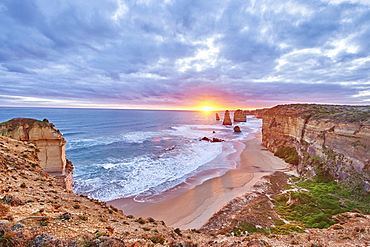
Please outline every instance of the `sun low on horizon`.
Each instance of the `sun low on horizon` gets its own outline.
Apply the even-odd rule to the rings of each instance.
[[[200,109],[200,110],[204,112],[209,112],[217,110],[213,108],[208,106],[205,106]]]

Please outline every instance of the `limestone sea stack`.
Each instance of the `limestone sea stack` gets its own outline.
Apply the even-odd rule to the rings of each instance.
[[[218,113],[214,113],[216,114],[216,121],[220,121],[220,117],[219,117]]]
[[[235,126],[234,129],[235,134],[236,133],[240,133],[241,131],[240,127],[239,126]]]
[[[247,121],[246,114],[243,110],[239,109],[235,111],[234,114],[234,122],[245,122]]]
[[[55,129],[54,125],[46,119],[39,121],[35,119],[25,118],[16,118],[0,124],[0,135],[21,141],[28,141],[35,144],[39,151],[37,155],[40,161],[41,166],[45,172],[53,176],[57,180],[59,185],[69,190],[73,190],[73,179],[72,175],[73,167],[72,163],[66,159],[65,148],[66,142],[59,130]]]
[[[226,110],[224,115],[223,124],[224,125],[232,125],[232,120],[231,122],[230,114],[228,110]]]

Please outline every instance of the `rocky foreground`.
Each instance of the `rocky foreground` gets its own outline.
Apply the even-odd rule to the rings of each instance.
[[[339,223],[326,230],[312,230],[307,233],[292,233],[288,235],[267,235],[259,233],[237,237],[231,236],[230,232],[203,234],[193,230],[182,231],[166,226],[164,222],[159,222],[151,218],[143,219],[124,215],[122,211],[98,201],[74,194],[57,185],[55,179],[43,171],[36,156],[36,148],[34,144],[18,141],[4,137],[0,137],[0,188],[1,192],[0,203],[0,246],[291,246],[313,246],[312,244],[319,246],[365,246],[370,243],[370,217],[359,213],[347,213],[341,216]]]

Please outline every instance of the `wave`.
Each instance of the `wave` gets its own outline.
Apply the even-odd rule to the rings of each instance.
[[[68,140],[66,147],[67,150],[79,149],[84,148],[90,148],[96,146],[108,145],[119,142],[132,143],[136,143],[138,144],[143,143],[148,140],[161,135],[161,133],[157,132],[143,132],[139,131],[137,132],[131,132],[123,134],[116,136],[100,137],[94,138],[76,139]]]
[[[84,194],[90,197],[104,201],[109,201],[114,199],[141,195],[156,195],[177,185],[186,181],[186,179],[201,167],[213,160],[223,152],[223,143],[196,142],[176,150],[172,150],[164,153],[158,157],[136,157],[129,161],[117,163],[106,163],[100,164],[106,171],[98,177],[83,179],[77,178],[75,184],[75,191],[80,194]],[[230,148],[230,152],[235,151]]]
[[[140,144],[146,153],[134,156],[123,155],[107,158],[103,161],[95,160],[81,168],[84,172],[75,176],[75,192],[103,201],[109,201],[120,198],[132,197],[137,201],[152,201],[154,197],[168,190],[174,190],[178,185],[189,183],[189,178],[194,177],[206,171],[215,171],[213,175],[204,176],[204,180],[219,175],[220,170],[225,172],[236,167],[236,161],[227,160],[227,155],[236,152],[233,142],[240,142],[251,138],[250,133],[259,131],[261,124],[260,119],[252,119],[245,123],[238,123],[243,133],[236,133],[232,131],[233,126],[211,125],[179,125],[161,129],[157,131],[135,131],[113,136],[68,141],[67,149],[77,151],[81,148],[88,148],[100,146],[109,150],[112,143],[119,143],[114,148],[120,150],[120,145],[133,144]],[[221,138],[227,141],[220,143],[212,143],[198,140],[204,136]]]

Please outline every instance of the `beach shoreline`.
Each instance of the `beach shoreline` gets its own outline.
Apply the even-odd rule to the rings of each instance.
[[[253,185],[263,177],[277,171],[289,171],[290,165],[275,156],[261,146],[261,132],[254,133],[254,138],[244,142],[244,149],[231,154],[229,158],[238,162],[236,169],[229,170],[219,176],[207,180],[200,184],[189,188],[185,191],[167,191],[173,195],[166,195],[164,191],[165,200],[156,203],[146,202],[138,202],[131,198],[126,198],[114,200],[106,203],[114,206],[119,209],[123,210],[126,215],[132,214],[136,217],[146,218],[151,217],[155,219],[164,221],[167,225],[184,229],[198,229],[205,224],[212,215],[218,211],[231,200],[242,195],[253,191]]]

